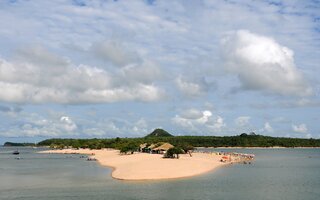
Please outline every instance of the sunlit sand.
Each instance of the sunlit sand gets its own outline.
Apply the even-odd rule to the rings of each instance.
[[[221,166],[226,165],[226,163],[220,162],[222,156],[210,153],[193,153],[191,158],[188,154],[180,155],[180,159],[164,159],[162,154],[135,153],[130,155],[121,155],[118,150],[97,150],[81,149],[77,150],[69,149],[64,149],[62,150],[53,150],[43,151],[39,153],[65,153],[69,154],[73,153],[86,154],[96,158],[101,165],[113,168],[112,177],[116,179],[127,180],[146,180],[169,179],[189,177],[199,175],[214,170]]]

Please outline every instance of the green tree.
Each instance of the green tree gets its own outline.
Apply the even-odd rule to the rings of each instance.
[[[179,147],[173,147],[169,149],[168,149],[165,155],[163,156],[166,158],[175,158],[179,159],[179,154],[180,154],[184,153],[183,149],[182,149]]]
[[[72,143],[72,147],[76,149],[79,149],[81,146],[80,142],[77,140],[76,140]]]
[[[129,152],[132,154],[139,149],[139,146],[135,143],[132,142],[130,143],[123,144],[120,148],[120,153],[124,153],[127,154]]]

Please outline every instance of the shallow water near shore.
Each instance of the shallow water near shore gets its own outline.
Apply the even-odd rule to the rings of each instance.
[[[318,199],[320,194],[320,149],[205,149],[205,151],[234,151],[244,153],[256,153],[256,159],[252,165],[233,164],[209,173],[194,177],[173,180],[151,181],[121,181],[110,178],[111,169],[99,166],[97,162],[89,162],[77,155],[55,154],[37,154],[36,152],[43,149],[34,149],[26,147],[19,148],[21,155],[11,155],[18,148],[0,147],[0,200],[23,199],[42,199],[46,200],[63,199],[75,199],[79,200],[86,199],[115,199],[119,200],[126,199],[196,199],[257,199],[261,200],[286,199],[300,199],[311,200]],[[21,160],[15,160],[18,156]]]

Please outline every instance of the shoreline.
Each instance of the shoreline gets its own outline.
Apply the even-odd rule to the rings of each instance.
[[[197,147],[195,148],[199,148],[216,149],[316,149],[320,148],[320,147],[284,147],[278,146],[275,146],[271,147]]]
[[[118,150],[112,150],[108,149],[98,150],[81,149],[77,150],[69,149],[65,149],[61,150],[51,150],[41,151],[37,153],[62,154],[85,154],[90,156],[88,157],[94,157],[101,166],[108,167],[112,169],[111,175],[113,179],[128,181],[137,181],[162,180],[188,178],[201,175],[215,170],[230,163],[219,162],[223,156],[210,153],[192,153],[192,158],[187,154],[181,154],[179,159],[165,159],[161,157],[164,156],[159,154],[137,153],[126,155],[121,155]]]

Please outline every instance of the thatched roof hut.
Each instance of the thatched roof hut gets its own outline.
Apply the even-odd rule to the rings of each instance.
[[[165,143],[157,147],[152,149],[154,151],[167,151],[169,149],[175,147],[169,143]]]
[[[152,144],[148,146],[148,144],[146,143],[140,145],[140,151],[143,152],[148,153],[152,153],[163,154],[164,153],[171,148],[175,147],[169,143],[164,143],[160,142],[162,143]]]
[[[152,151],[152,149],[156,147],[156,145],[154,144],[149,145],[146,143],[141,144],[139,145],[141,153],[142,152],[148,153]]]

